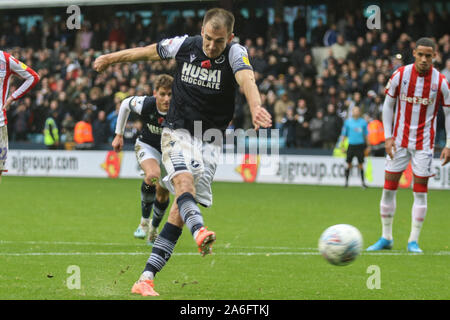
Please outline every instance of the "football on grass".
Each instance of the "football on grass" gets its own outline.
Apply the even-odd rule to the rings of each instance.
[[[341,266],[346,265],[354,261],[361,252],[363,244],[362,235],[356,227],[346,224],[338,224],[330,227],[325,230],[320,237],[319,242],[319,251],[324,258],[331,264]]]

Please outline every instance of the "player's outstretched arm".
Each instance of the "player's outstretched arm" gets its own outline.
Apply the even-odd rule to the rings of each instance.
[[[256,85],[253,71],[248,69],[244,69],[236,72],[235,77],[237,82],[242,89],[249,105],[253,124],[256,131],[260,127],[268,128],[272,126],[272,121],[270,113],[266,109],[261,106],[261,101],[259,91]]]
[[[109,66],[113,64],[119,63],[141,61],[156,61],[161,59],[157,51],[157,44],[151,44],[151,45],[143,47],[132,48],[119,51],[112,53],[99,56],[93,63],[93,68],[98,72],[102,72]]]
[[[442,151],[440,158],[442,162],[442,166],[443,166],[450,162],[450,107],[444,107],[443,110],[444,110],[445,118],[445,125],[447,138],[447,142],[446,145]]]

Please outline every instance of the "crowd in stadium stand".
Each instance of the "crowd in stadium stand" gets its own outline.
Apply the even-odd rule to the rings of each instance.
[[[368,122],[379,119],[384,98],[384,88],[392,72],[401,65],[413,63],[412,50],[415,40],[423,36],[433,37],[438,45],[435,67],[450,79],[450,36],[448,31],[450,13],[433,11],[426,12],[406,12],[399,18],[391,12],[383,16],[381,30],[369,30],[362,14],[347,14],[341,17],[327,17],[332,23],[324,24],[321,19],[308,38],[306,20],[301,13],[293,24],[293,34],[289,32],[287,23],[278,14],[271,25],[265,16],[256,19],[251,10],[248,19],[236,12],[235,33],[241,43],[247,47],[264,105],[273,116],[273,128],[280,129],[286,147],[332,149],[339,137],[343,121],[348,117],[353,106],[360,106]],[[130,95],[151,95],[154,76],[163,73],[173,73],[175,60],[168,61],[114,65],[99,75],[92,68],[92,63],[99,54],[150,44],[168,37],[183,34],[195,35],[199,33],[202,18],[178,18],[169,25],[163,15],[145,27],[140,16],[136,15],[133,20],[123,17],[113,17],[108,20],[84,21],[79,31],[68,30],[64,21],[44,26],[38,23],[26,31],[18,22],[9,20],[1,22],[0,49],[9,52],[39,73],[42,81],[24,98],[14,103],[8,112],[8,129],[11,142],[36,140],[42,134],[49,116],[54,118],[60,138],[59,144],[48,148],[90,148],[110,143],[114,135],[115,124],[121,100]],[[247,129],[252,127],[250,114],[243,93],[237,95],[235,115],[230,127]],[[135,118],[130,117],[125,134],[125,143],[132,143],[141,125]],[[437,145],[445,144],[443,116],[441,111],[438,116]],[[320,62],[314,57],[313,49],[317,47],[325,47],[327,54]],[[77,128],[89,128],[91,133],[81,134]],[[17,79],[10,92],[21,82]]]

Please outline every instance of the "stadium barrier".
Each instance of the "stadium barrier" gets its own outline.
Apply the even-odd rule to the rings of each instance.
[[[345,159],[329,156],[285,155],[261,155],[257,156],[238,154],[224,154],[223,161],[218,165],[214,181],[296,184],[327,185],[342,186],[344,182],[345,166]],[[5,175],[16,176],[80,177],[117,178],[142,178],[142,172],[136,160],[135,153],[131,151],[125,151],[118,154],[112,151],[83,151],[9,150],[7,164],[8,171]],[[384,158],[367,157],[365,164],[366,181],[369,186],[382,187],[384,183]],[[435,175],[430,179],[429,188],[436,189],[450,189],[450,166],[441,167],[439,159],[433,159],[432,166]],[[413,178],[410,165],[401,179],[401,187],[410,187]],[[355,167],[350,176],[349,185],[360,186],[359,170]]]

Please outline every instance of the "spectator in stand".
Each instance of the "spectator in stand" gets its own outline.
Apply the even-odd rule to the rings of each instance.
[[[333,45],[337,42],[337,38],[338,34],[336,24],[331,24],[330,28],[327,30],[324,36],[323,41],[323,45],[328,47]]]
[[[28,133],[27,125],[29,117],[29,113],[26,106],[23,102],[20,102],[17,108],[13,112],[11,118],[9,119],[12,123],[11,128],[13,133],[11,136],[13,141],[22,141],[22,142],[27,140],[27,131]]]
[[[311,146],[310,133],[309,123],[312,117],[311,111],[308,108],[305,99],[301,99],[297,101],[297,107],[295,111],[295,119],[297,120],[296,131],[296,145],[300,147],[307,148]]]
[[[385,157],[385,142],[384,129],[383,124],[381,118],[381,113],[376,113],[374,119],[368,123],[368,140],[370,147],[371,155],[377,157]]]
[[[44,131],[44,143],[48,149],[58,149],[59,147],[60,142],[58,126],[56,120],[58,117],[58,112],[56,108],[51,105],[51,108],[48,116],[45,122]],[[52,103],[56,103],[56,100],[53,100]]]
[[[113,25],[109,33],[108,40],[110,42],[114,42],[120,45],[125,43],[126,37],[125,33],[123,29],[120,24],[120,20],[118,18],[114,18]]]
[[[341,36],[340,33],[337,37],[336,43],[334,43],[331,47],[334,57],[337,59],[341,58],[346,59],[347,55],[350,50],[350,44],[346,43],[345,39],[342,34]]]
[[[308,78],[315,78],[315,77],[317,73],[315,65],[314,67],[313,59],[311,54],[306,54],[304,58],[303,63],[301,66],[299,70],[303,76],[303,77]]]
[[[311,132],[311,146],[314,148],[322,148],[323,144],[322,129],[324,121],[323,116],[323,111],[319,109],[316,113],[315,117],[311,119],[309,127]]]
[[[95,147],[98,147],[109,142],[108,137],[110,136],[108,123],[106,120],[106,115],[105,111],[101,110],[97,113],[97,117],[95,121],[94,121],[92,125],[94,141]]]
[[[294,102],[290,100],[288,95],[287,92],[283,92],[280,98],[275,102],[274,109],[275,119],[274,117],[275,127],[277,129],[281,129],[283,125],[282,121],[289,107],[294,107]]]
[[[62,129],[61,132],[63,136],[64,134],[64,140],[66,144],[70,144],[74,142],[74,133],[75,123],[73,118],[71,114],[70,113],[66,113],[61,125]]]
[[[308,46],[307,41],[305,36],[303,36],[298,39],[298,46],[294,51],[291,56],[291,62],[296,69],[300,70],[306,54],[311,54],[311,48]]]
[[[285,115],[282,120],[281,136],[285,139],[287,148],[293,148],[297,146],[296,139],[296,131],[297,121],[295,118],[294,112],[294,108],[292,107],[288,107],[288,108]]]
[[[329,150],[334,148],[339,137],[341,128],[343,123],[341,118],[336,114],[335,106],[332,104],[328,104],[326,113],[323,118],[322,133],[322,137],[324,145],[324,148]]]
[[[311,34],[311,42],[313,46],[322,46],[323,44],[323,39],[327,29],[326,25],[324,25],[323,19],[320,17],[319,17],[317,22],[317,26],[312,29]]]
[[[87,149],[92,149],[94,146],[94,140],[90,114],[85,114],[82,120],[76,123],[74,130],[74,141],[76,144],[75,148],[84,150]]]
[[[298,7],[296,18],[293,23],[294,39],[294,41],[299,41],[300,37],[305,37],[307,32],[307,23],[303,13],[301,9],[299,8]]]
[[[449,81],[450,83],[450,58],[446,60],[445,67],[442,71],[441,69],[441,73],[446,77],[447,81]]]

